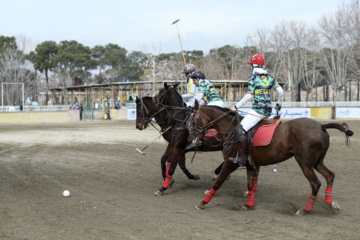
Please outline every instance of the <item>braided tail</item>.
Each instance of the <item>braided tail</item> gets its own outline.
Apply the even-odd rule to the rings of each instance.
[[[349,137],[353,136],[354,132],[348,129],[349,128],[347,124],[345,123],[339,124],[341,123],[327,123],[329,124],[324,124],[323,123],[322,128],[325,132],[326,129],[333,128],[337,129],[342,132],[344,132],[346,137],[345,141],[346,145],[349,145],[350,143],[350,139]]]

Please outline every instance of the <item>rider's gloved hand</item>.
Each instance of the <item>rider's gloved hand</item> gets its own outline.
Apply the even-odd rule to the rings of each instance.
[[[275,107],[275,109],[278,113],[281,109],[281,106],[278,102]]]
[[[188,106],[186,107],[188,111],[193,112],[193,107],[192,106]]]

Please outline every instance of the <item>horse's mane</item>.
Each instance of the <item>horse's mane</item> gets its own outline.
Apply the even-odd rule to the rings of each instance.
[[[145,100],[152,100],[152,97],[148,96],[146,96],[141,99]]]

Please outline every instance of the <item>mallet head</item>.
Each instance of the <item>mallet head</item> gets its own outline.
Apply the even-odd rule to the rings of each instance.
[[[176,20],[172,23],[172,25],[180,21],[180,19],[178,19]]]
[[[138,148],[136,148],[136,152],[137,150],[140,154],[145,155],[145,153],[141,150]]]

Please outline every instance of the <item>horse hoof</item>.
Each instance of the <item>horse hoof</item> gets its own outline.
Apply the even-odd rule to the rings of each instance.
[[[305,209],[299,209],[296,213],[296,215],[301,216],[306,214],[307,212],[306,213]]]
[[[198,175],[194,175],[194,180],[199,180],[200,178],[200,176]]]
[[[164,192],[158,191],[154,193],[156,197],[157,196],[163,196],[164,194]]]
[[[247,204],[243,204],[245,205],[242,205],[242,210],[252,210],[255,208],[251,207],[250,208]]]
[[[333,201],[331,204],[332,209],[336,210],[340,210],[340,207],[337,202]]]
[[[204,210],[205,208],[206,207],[200,204],[194,207],[196,208],[194,209],[199,210]]]
[[[247,190],[244,194],[244,197],[248,197],[248,192]]]

